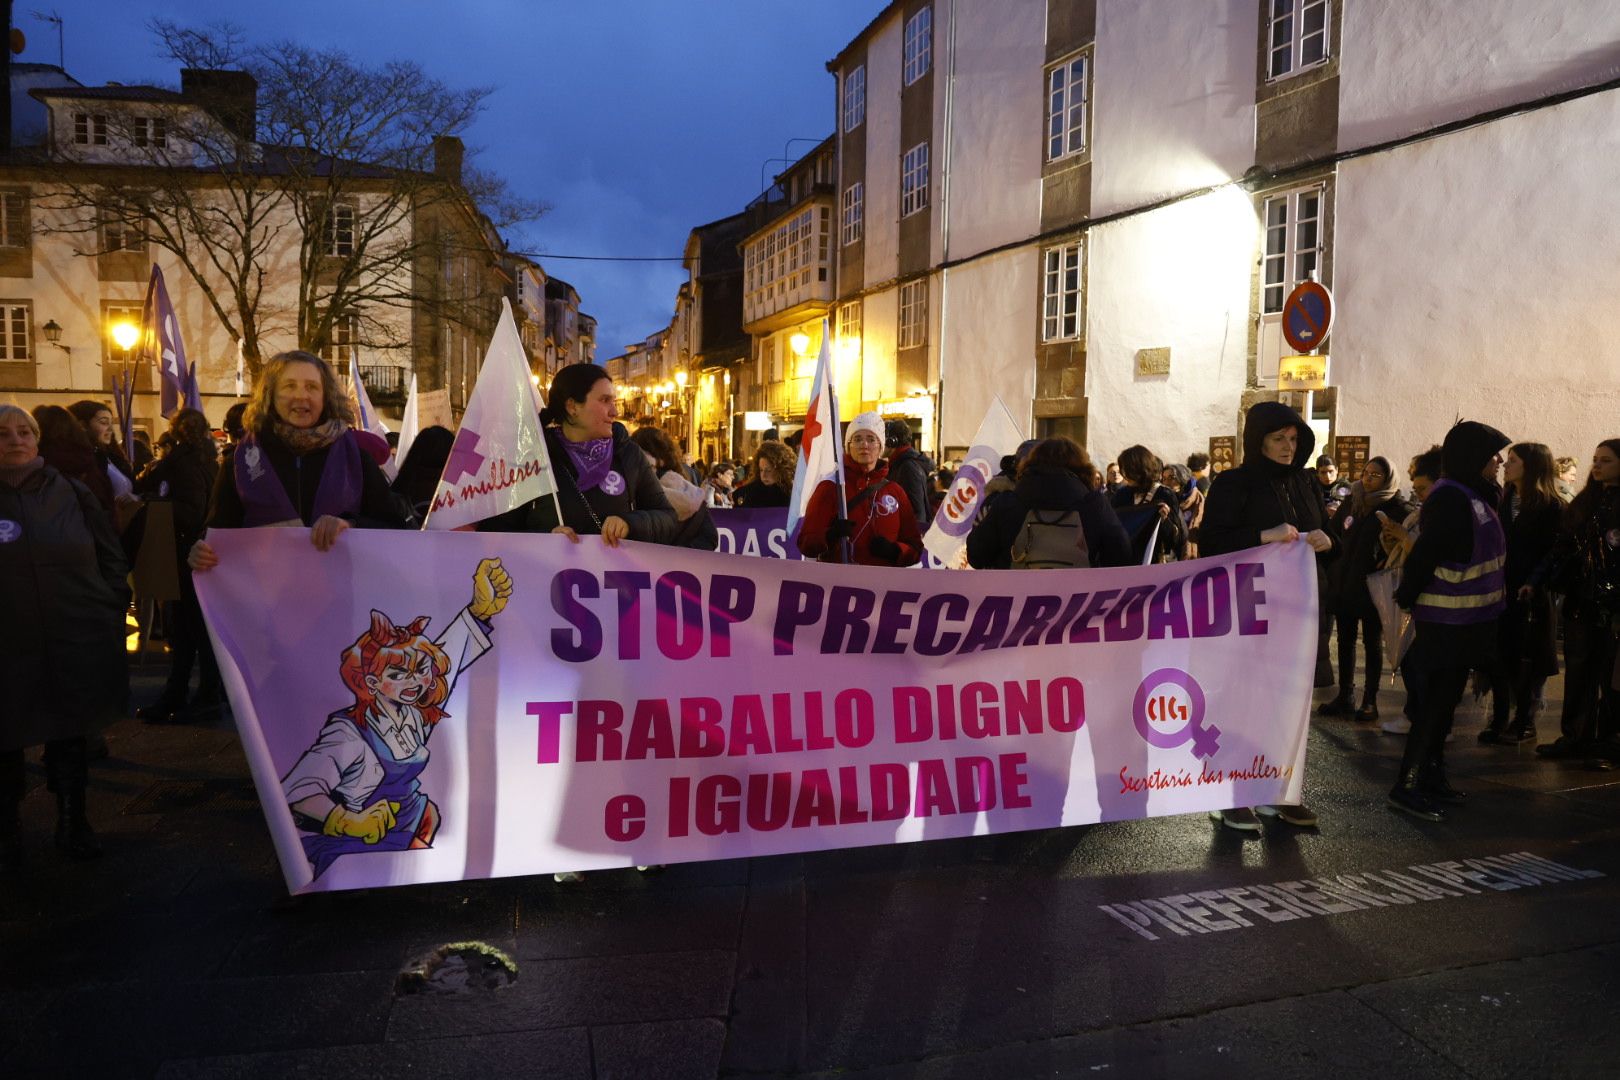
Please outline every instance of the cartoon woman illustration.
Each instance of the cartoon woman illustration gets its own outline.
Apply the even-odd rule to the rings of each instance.
[[[419,778],[429,759],[428,741],[459,676],[490,648],[491,619],[505,608],[512,591],[511,580],[498,559],[482,559],[473,577],[473,598],[436,640],[426,638],[427,615],[400,627],[382,612],[372,610],[370,627],[342,654],[340,676],[355,700],[351,707],[330,714],[316,741],[283,777],[283,789],[316,876],[323,874],[339,856],[354,852],[429,848],[440,824],[438,807],[420,790]]]

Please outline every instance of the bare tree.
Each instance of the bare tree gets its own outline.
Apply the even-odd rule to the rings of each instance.
[[[370,67],[336,50],[317,50],[290,40],[255,46],[229,24],[198,29],[156,19],[150,24],[163,55],[187,73],[186,93],[142,106],[137,117],[108,112],[126,168],[91,165],[61,170],[49,201],[61,220],[53,228],[94,238],[82,254],[107,254],[110,222],[119,243],[133,230],[174,255],[256,371],[267,334],[292,332],[300,347],[318,351],[333,341],[335,328],[359,325],[363,344],[386,348],[408,344],[381,310],[410,309],[481,328],[492,298],[442,288],[443,275],[421,272],[452,257],[491,259],[501,249],[497,226],[533,221],[545,205],[515,195],[496,177],[463,165],[459,137],[477,117],[492,92],[487,88],[457,89],[431,77],[416,63],[398,61]],[[162,138],[150,125],[155,115],[163,118]]]

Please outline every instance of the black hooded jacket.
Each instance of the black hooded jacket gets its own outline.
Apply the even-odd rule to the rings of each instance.
[[[1468,497],[1453,488],[1442,488],[1431,493],[1421,506],[1418,539],[1405,562],[1395,600],[1408,609],[1433,579],[1436,568],[1443,563],[1467,564],[1473,556],[1473,515]],[[1485,465],[1511,442],[1502,432],[1479,422],[1461,421],[1448,432],[1443,443],[1443,471],[1445,478],[1468,488],[1493,509],[1501,503],[1501,488],[1482,476]]]
[[[1312,531],[1322,530],[1334,546],[1317,556],[1319,586],[1325,583],[1324,565],[1338,554],[1339,542],[1326,528],[1328,517],[1321,487],[1314,473],[1306,467],[1313,459],[1315,435],[1296,410],[1277,402],[1261,402],[1249,409],[1244,428],[1244,454],[1242,466],[1217,474],[1210,487],[1199,538],[1200,556],[1220,555],[1261,545],[1260,533],[1284,523],[1293,525],[1302,536]],[[1300,439],[1291,465],[1283,465],[1265,457],[1262,447],[1267,434],[1294,426]]]

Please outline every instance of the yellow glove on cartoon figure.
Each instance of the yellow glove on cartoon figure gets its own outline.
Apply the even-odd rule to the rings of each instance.
[[[396,823],[396,816],[400,806],[398,802],[380,800],[358,812],[350,811],[341,803],[335,804],[325,819],[322,832],[328,836],[346,836],[358,838],[368,845],[378,844]]]
[[[473,598],[468,608],[471,614],[486,622],[505,608],[512,591],[512,581],[498,558],[483,559],[476,569],[473,580]]]

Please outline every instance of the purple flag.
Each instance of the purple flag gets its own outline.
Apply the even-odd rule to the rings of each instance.
[[[148,360],[156,365],[161,382],[160,411],[164,418],[170,418],[180,407],[200,407],[191,367],[187,363],[177,318],[167,292],[160,268],[154,263],[143,310],[141,345],[143,363]]]
[[[113,375],[114,402],[117,414],[122,449],[127,459],[133,462],[133,374],[126,370]]]
[[[202,405],[200,395],[200,390],[197,379],[196,362],[191,362],[188,366],[184,386],[184,407],[202,411]]]

